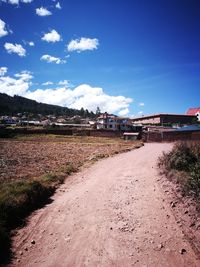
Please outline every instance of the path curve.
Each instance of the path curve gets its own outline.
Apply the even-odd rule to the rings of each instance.
[[[132,266],[165,267],[169,266],[186,267],[200,266],[199,262],[176,222],[170,206],[158,182],[159,178],[156,162],[162,151],[170,151],[172,144],[162,144],[148,143],[142,148],[118,155],[98,162],[94,165],[70,177],[57,191],[53,198],[53,202],[45,207],[33,213],[26,227],[20,229],[14,239],[14,245],[13,249],[17,257],[10,266],[30,267],[34,266],[41,267],[80,267],[85,266],[89,267]]]

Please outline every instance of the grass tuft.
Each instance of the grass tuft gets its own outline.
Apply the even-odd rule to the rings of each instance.
[[[66,166],[62,167],[64,168],[62,169],[65,174],[70,175],[70,174],[78,171],[78,167],[76,167],[71,163],[67,163]]]
[[[61,174],[48,173],[46,174],[45,174],[38,178],[39,182],[43,185],[47,187],[50,186],[57,186],[62,183],[64,182],[64,178],[66,178]]]
[[[1,261],[5,259],[9,255],[10,239],[10,231],[14,228],[18,226],[22,223],[24,219],[30,212],[44,204],[46,201],[54,191],[54,188],[50,186],[45,186],[38,181],[30,181],[23,180],[19,181],[15,181],[7,183],[2,184],[0,190],[0,257]]]
[[[194,196],[199,202],[200,198],[200,142],[191,142],[179,142],[173,147],[172,151],[168,153],[164,153],[159,159],[158,166],[164,170],[164,171],[171,180],[178,182],[181,186],[184,194]]]

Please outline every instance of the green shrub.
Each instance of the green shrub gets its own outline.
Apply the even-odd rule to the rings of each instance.
[[[181,184],[184,193],[187,194],[192,195],[196,198],[200,199],[200,142],[180,142],[175,144],[171,152],[162,154],[164,155],[159,159],[158,166],[164,169],[168,176],[169,172],[171,177]]]
[[[72,173],[77,172],[78,168],[78,167],[75,166],[70,162],[68,163],[64,166],[61,168],[61,171],[65,174],[70,175]]]
[[[43,185],[48,186],[56,186],[62,183],[63,183],[64,179],[64,176],[60,174],[46,173],[48,174],[43,175],[38,179]]]
[[[10,243],[10,231],[14,228],[22,223],[24,219],[30,212],[44,204],[53,192],[55,188],[50,186],[45,186],[38,181],[27,181],[24,180],[20,181],[16,181],[8,183],[1,184],[0,193],[0,264],[9,253]]]
[[[68,165],[67,164],[64,170],[66,174],[70,175],[72,173],[77,171],[77,168],[71,164]]]
[[[37,181],[19,181],[3,184],[0,190],[0,222],[7,228],[11,229],[20,223],[21,221],[29,212],[38,207],[53,193],[53,188],[43,186],[42,184]]]
[[[200,162],[199,162],[191,169],[189,178],[185,186],[185,190],[189,192],[197,198],[200,199]]]
[[[172,169],[180,171],[189,171],[192,166],[197,162],[197,160],[196,156],[191,149],[189,143],[183,142],[179,142],[181,143],[177,143],[169,154],[165,154],[166,159],[165,160],[166,167],[169,169]]]
[[[0,189],[0,262],[1,264],[4,255],[8,255],[9,250],[10,246],[10,231],[21,224],[28,214],[35,209],[43,205],[53,193],[58,185],[63,182],[65,177],[73,172],[77,171],[77,169],[72,163],[68,163],[64,168],[63,166],[62,172],[54,173],[48,173],[37,178],[37,179],[29,181],[25,180],[15,181],[10,182],[2,183]]]

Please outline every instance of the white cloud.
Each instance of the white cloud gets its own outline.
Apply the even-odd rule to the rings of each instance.
[[[97,48],[99,44],[99,43],[98,39],[94,38],[95,39],[85,38],[83,37],[79,39],[71,40],[70,42],[67,46],[68,51],[70,52],[75,51],[80,52],[88,50],[92,50],[97,49]]]
[[[0,67],[0,76],[4,76],[7,72],[8,68],[6,67]]]
[[[47,55],[44,55],[39,59],[45,61],[48,63],[52,63],[61,64],[67,63],[65,62],[67,61],[60,58],[51,56],[46,54]]]
[[[33,46],[31,47],[35,46],[35,43],[32,41],[30,41],[22,40],[23,44],[26,45]]]
[[[61,9],[61,6],[59,2],[56,2],[58,3],[54,6],[58,9]]]
[[[53,85],[53,82],[49,81],[45,82],[41,84],[45,86],[52,85]]]
[[[0,76],[0,93],[6,93],[13,96],[15,94],[23,96],[40,102],[59,105],[64,106],[71,108],[81,109],[82,107],[91,111],[96,111],[97,106],[99,106],[102,112],[106,112],[111,113],[118,114],[122,116],[127,115],[129,111],[129,107],[133,100],[131,98],[127,98],[123,96],[115,96],[106,94],[103,89],[98,87],[93,87],[87,84],[82,84],[73,89],[67,88],[60,85],[57,88],[37,89],[33,91],[29,89],[32,84],[31,81],[33,79],[33,75],[28,71],[23,71],[13,76],[15,77],[5,76]],[[51,82],[46,82],[45,85],[52,85]]]
[[[70,86],[70,82],[67,80],[62,80],[60,81],[59,81],[58,85],[65,86],[65,87],[69,87]]]
[[[129,109],[127,108],[123,109],[122,110],[118,112],[119,116],[127,116],[125,115],[129,114]]]
[[[3,2],[8,3],[14,5],[19,5],[19,2],[26,3],[30,3],[34,1],[32,0],[0,0]]]
[[[25,96],[31,84],[31,80],[33,77],[30,72],[26,71],[22,71],[21,73],[15,74],[15,78],[8,76],[6,76],[0,77],[0,91],[1,93],[5,93],[12,96],[17,94],[18,95]]]
[[[10,4],[14,4],[18,5],[19,4],[19,0],[8,0],[9,5]]]
[[[31,40],[28,44],[30,45],[28,46],[35,46],[34,42],[32,41]]]
[[[2,20],[0,18],[0,37],[6,36],[8,33],[8,31],[6,29],[6,23]]]
[[[36,8],[36,14],[39,16],[47,16],[52,15],[52,12],[51,12],[47,9],[43,7],[39,7],[41,8]]]
[[[19,78],[24,81],[28,81],[32,79],[33,77],[31,72],[26,70],[22,71],[21,72],[14,75],[15,77]]]
[[[33,2],[33,0],[21,0],[22,3],[29,3]]]
[[[139,111],[138,114],[141,114],[139,115],[143,114],[143,111]]]
[[[52,30],[51,32],[44,34],[44,35],[41,39],[48,42],[56,42],[61,41],[61,36],[56,30]]]
[[[142,102],[141,102],[137,105],[142,106],[146,105]]]
[[[5,42],[4,47],[7,51],[9,54],[14,53],[15,53],[22,57],[25,56],[26,56],[26,50],[21,46],[23,45],[18,44],[6,43]]]
[[[53,104],[70,107],[71,108],[79,109],[83,107],[85,109],[91,110],[95,112],[98,105],[102,112],[106,111],[110,113],[117,113],[122,115],[122,113],[127,115],[129,106],[132,101],[132,99],[121,96],[112,96],[105,93],[102,88],[91,87],[91,86],[86,84],[82,84],[74,89],[65,88],[45,89],[47,90],[38,89],[32,92],[30,91],[25,95],[29,98],[42,102]]]

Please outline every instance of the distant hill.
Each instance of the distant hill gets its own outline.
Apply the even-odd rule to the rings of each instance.
[[[51,115],[59,116],[60,115],[73,116],[78,115],[84,117],[95,117],[95,114],[92,112],[87,111],[89,110],[84,110],[83,108],[80,110],[63,107],[60,106],[41,103],[39,103],[36,101],[28,99],[27,98],[15,95],[14,97],[8,95],[3,93],[0,93],[0,115],[15,115],[18,113],[25,113],[25,112],[34,114]]]

